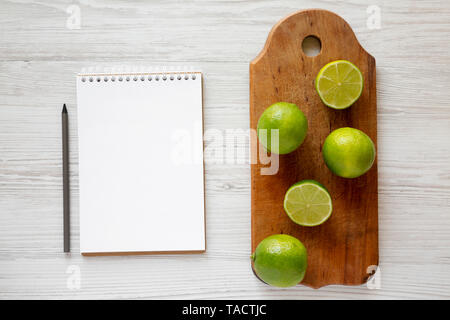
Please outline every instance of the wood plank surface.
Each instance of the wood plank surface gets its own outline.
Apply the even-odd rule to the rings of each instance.
[[[355,179],[347,179],[336,176],[327,167],[322,157],[322,147],[326,138],[333,130],[344,127],[352,127],[361,130],[370,136],[376,145],[377,141],[376,78],[375,59],[362,48],[347,22],[332,12],[324,10],[303,10],[284,18],[272,28],[262,52],[250,63],[250,128],[256,130],[259,117],[269,105],[281,101],[295,103],[304,113],[308,121],[308,132],[305,140],[299,148],[286,155],[279,155],[279,169],[272,174],[264,174],[263,168],[274,165],[262,163],[261,158],[252,165],[251,175],[252,217],[252,251],[266,237],[273,234],[289,234],[302,241],[308,251],[308,268],[302,284],[316,288],[332,284],[358,285],[365,282],[378,265],[378,191],[377,160],[367,173]],[[322,67],[335,60],[348,60],[358,66],[364,76],[364,87],[361,96],[351,107],[344,110],[334,110],[324,105],[314,87],[315,78]],[[283,209],[284,195],[291,185],[305,179],[313,179],[324,185],[331,194],[333,205],[333,215],[322,225],[315,227],[302,227],[292,222]],[[321,51],[315,56],[307,56],[302,48],[303,39],[313,35],[321,41]],[[254,148],[263,148],[257,140],[253,140]]]
[[[236,1],[208,0],[187,1],[169,0],[139,1],[100,0],[82,1],[56,0],[0,0],[0,299],[26,299],[137,298],[246,299],[260,298],[277,299],[450,299],[450,291],[450,128],[450,55],[450,2],[441,0],[360,0],[335,1],[331,0]],[[327,286],[315,291],[302,285],[289,289],[271,288],[254,278],[249,264],[250,240],[250,170],[247,139],[237,139],[236,149],[244,151],[228,158],[232,139],[225,136],[226,129],[239,129],[245,132],[249,127],[249,62],[260,52],[273,25],[282,18],[294,12],[311,6],[327,9],[340,15],[349,23],[363,47],[377,59],[380,285],[371,290],[366,286]],[[207,153],[206,173],[207,251],[204,255],[83,258],[79,253],[78,187],[75,73],[88,66],[133,65],[167,65],[197,65],[205,74],[204,92],[205,132],[224,132],[224,139],[217,142],[219,153]],[[70,107],[72,255],[62,254],[62,176],[60,138],[60,112],[63,101]],[[66,24],[69,15],[65,10],[72,4],[79,5],[81,16],[80,29],[67,29]],[[381,22],[380,29],[368,28],[369,6],[378,5]],[[80,277],[80,287],[68,285],[77,273]]]

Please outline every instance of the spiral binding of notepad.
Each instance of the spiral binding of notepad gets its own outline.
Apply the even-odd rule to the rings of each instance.
[[[77,75],[81,78],[81,82],[112,82],[119,81],[117,82],[144,81],[168,81],[195,80],[201,72],[193,67],[151,67],[135,66],[131,67],[127,66],[109,67],[96,67],[83,68],[81,72]]]

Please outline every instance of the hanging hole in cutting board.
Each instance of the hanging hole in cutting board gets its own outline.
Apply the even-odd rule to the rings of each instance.
[[[305,37],[302,42],[302,49],[306,56],[311,57],[317,56],[320,52],[321,50],[321,42],[319,38],[315,36],[311,35],[306,37]]]

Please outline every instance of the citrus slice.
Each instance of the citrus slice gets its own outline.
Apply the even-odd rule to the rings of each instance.
[[[316,226],[322,224],[331,216],[332,210],[332,202],[330,194],[325,187],[316,181],[312,180],[303,180],[291,186],[285,194],[284,203],[284,208],[287,214],[293,222],[303,226]]]
[[[354,64],[346,60],[338,60],[326,64],[319,72],[315,81],[315,88],[324,104],[335,109],[344,109],[349,107],[359,98],[363,90],[364,80],[362,73]]]

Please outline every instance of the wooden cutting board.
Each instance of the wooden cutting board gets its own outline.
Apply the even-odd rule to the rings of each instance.
[[[378,216],[377,161],[365,175],[355,179],[345,179],[332,174],[323,161],[321,150],[324,140],[331,131],[341,127],[352,127],[365,131],[377,145],[376,71],[374,58],[362,48],[348,23],[334,13],[323,10],[307,10],[297,12],[283,19],[272,28],[262,52],[250,63],[250,128],[256,130],[258,120],[263,111],[274,102],[284,101],[297,104],[307,117],[309,126],[306,139],[296,151],[286,155],[280,155],[278,172],[273,175],[261,175],[261,169],[270,166],[262,164],[258,157],[258,150],[262,147],[253,134],[252,145],[251,187],[252,223],[252,252],[264,237],[274,234],[289,234],[303,242],[308,252],[308,268],[302,284],[315,288],[333,284],[356,285],[365,283],[378,264]],[[363,93],[357,102],[346,110],[333,110],[322,103],[314,87],[314,80],[321,67],[329,62],[340,59],[349,60],[359,67],[363,74],[365,82]],[[290,221],[283,208],[284,194],[292,184],[303,179],[314,179],[325,185],[331,194],[333,202],[333,213],[329,220],[317,227],[302,227]],[[321,52],[315,57],[307,57],[302,50],[302,40],[311,34],[321,40]]]

